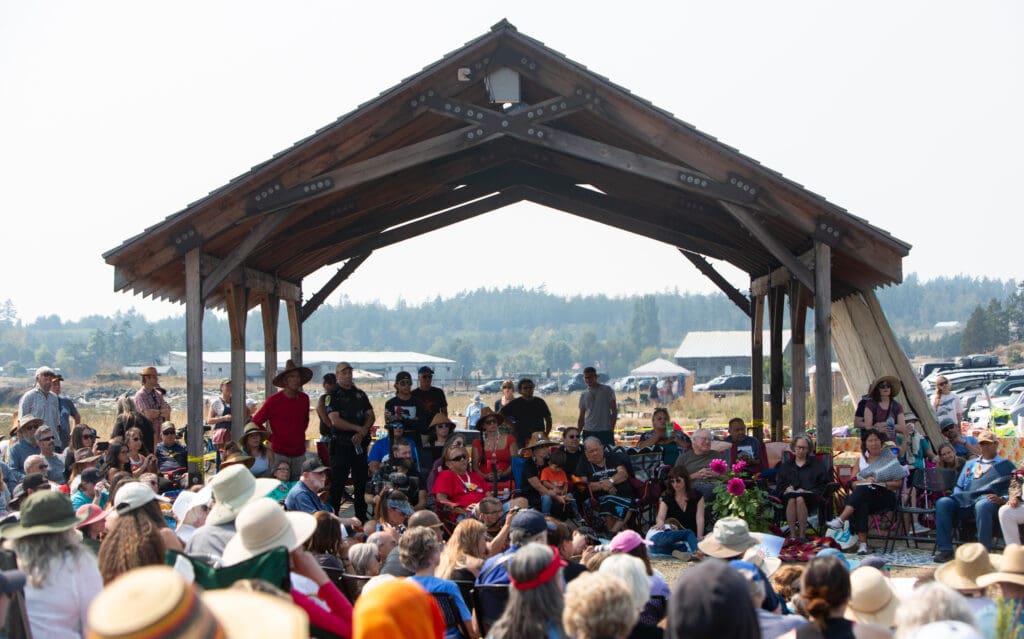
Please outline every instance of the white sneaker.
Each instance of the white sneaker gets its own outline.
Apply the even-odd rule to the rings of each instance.
[[[844,525],[843,521],[836,517],[827,522],[827,527],[831,529],[837,530],[842,529]]]
[[[920,523],[915,523],[912,530],[914,534],[922,535],[932,532],[932,529]]]
[[[865,543],[861,543],[858,548],[857,553],[859,555],[866,555],[871,554],[871,551]]]

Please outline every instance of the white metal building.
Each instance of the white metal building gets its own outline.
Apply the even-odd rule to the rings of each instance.
[[[319,381],[323,374],[334,371],[337,362],[348,361],[354,368],[376,374],[392,381],[398,372],[404,370],[410,372],[415,380],[419,367],[427,365],[434,369],[434,385],[442,386],[457,374],[457,365],[455,361],[426,354],[411,352],[373,351],[303,351],[303,365],[313,369],[314,381]],[[231,351],[203,352],[203,374],[206,380],[231,376]],[[263,379],[264,353],[260,351],[246,351],[246,377],[253,379]],[[185,371],[186,353],[182,351],[171,351],[168,356],[168,365],[179,371]],[[291,356],[290,351],[280,351],[277,358],[280,371]]]

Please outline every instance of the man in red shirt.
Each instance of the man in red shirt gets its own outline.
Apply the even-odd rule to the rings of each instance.
[[[305,367],[298,367],[289,358],[284,370],[273,379],[273,385],[282,390],[270,396],[252,418],[253,422],[262,427],[270,433],[270,444],[277,462],[287,461],[290,466],[290,481],[295,481],[299,478],[306,451],[306,442],[305,435],[309,421],[310,399],[300,388],[312,378],[312,370]]]

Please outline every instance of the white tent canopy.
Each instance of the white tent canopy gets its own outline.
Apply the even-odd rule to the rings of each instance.
[[[663,377],[667,376],[684,375],[690,376],[691,372],[687,369],[662,358],[658,358],[632,370],[631,374],[635,376]]]

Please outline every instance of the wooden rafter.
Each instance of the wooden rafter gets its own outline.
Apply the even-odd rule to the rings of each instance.
[[[741,293],[734,287],[705,259],[701,256],[685,250],[679,249],[682,254],[703,274],[707,277],[738,307],[749,317],[751,316],[750,300]]]

